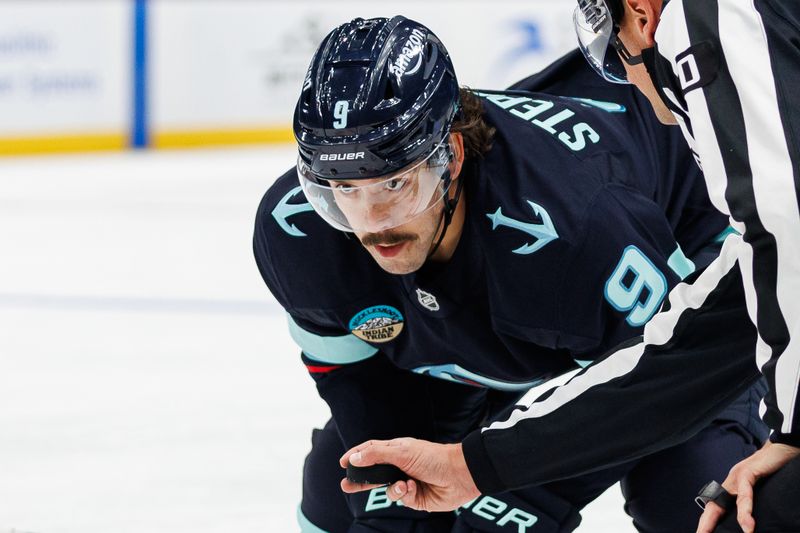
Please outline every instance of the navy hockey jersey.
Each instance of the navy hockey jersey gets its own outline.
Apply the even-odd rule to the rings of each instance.
[[[486,121],[496,129],[493,146],[483,158],[466,161],[459,179],[463,179],[467,219],[457,248],[449,263],[429,263],[410,275],[392,275],[380,269],[356,238],[329,227],[306,202],[293,169],[285,174],[266,192],[258,211],[254,239],[255,258],[267,286],[288,313],[290,329],[323,398],[329,403],[346,447],[370,438],[405,436],[452,440],[463,437],[463,420],[479,423],[483,390],[519,391],[588,362],[617,344],[637,335],[673,285],[712,258],[704,251],[726,227],[726,220],[710,206],[699,171],[679,135],[633,139],[632,121],[652,121],[616,102],[558,97],[537,93],[480,92]],[[453,431],[431,432],[447,424],[434,420],[436,410],[452,412]],[[442,390],[427,375],[458,383]],[[412,400],[429,406],[424,412],[407,405]],[[425,423],[408,420],[428,416],[434,413]]]

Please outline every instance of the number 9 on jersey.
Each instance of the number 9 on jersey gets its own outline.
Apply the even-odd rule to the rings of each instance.
[[[668,287],[667,281],[663,273],[635,246],[631,245],[625,249],[619,263],[606,283],[604,292],[607,300],[616,310],[623,312],[629,311],[626,321],[632,326],[637,327],[644,325],[659,308],[667,293]]]

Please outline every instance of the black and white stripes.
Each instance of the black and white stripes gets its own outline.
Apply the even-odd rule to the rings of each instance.
[[[672,65],[674,77],[681,78],[680,54],[698,43],[711,43],[719,56],[718,69],[712,82],[700,88],[686,87],[683,94],[688,110],[695,149],[700,156],[713,203],[732,216],[735,225],[744,232],[744,240],[738,253],[751,315],[759,330],[757,362],[771,385],[766,400],[765,421],[779,433],[797,432],[798,386],[800,379],[800,344],[798,340],[800,320],[800,216],[798,205],[798,148],[797,129],[800,124],[800,96],[797,84],[800,53],[787,42],[800,32],[791,22],[793,9],[796,20],[800,7],[787,8],[780,14],[773,9],[773,1],[757,0],[673,1],[665,9],[656,38],[660,55]]]

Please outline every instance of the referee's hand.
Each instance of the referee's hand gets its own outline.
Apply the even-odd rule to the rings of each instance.
[[[734,466],[722,485],[728,492],[736,496],[737,520],[744,533],[753,533],[755,529],[755,521],[752,515],[753,503],[753,487],[758,480],[775,472],[795,457],[800,454],[800,449],[781,444],[775,444],[768,441],[763,447],[751,456]],[[712,533],[725,511],[713,502],[708,502],[699,522],[697,533]]]

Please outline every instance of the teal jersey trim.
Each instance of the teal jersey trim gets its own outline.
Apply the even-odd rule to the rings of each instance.
[[[293,320],[291,316],[287,315],[289,326],[290,335],[308,358],[321,362],[331,364],[351,364],[365,360],[376,354],[378,350],[366,342],[351,334],[340,336],[334,336],[326,337],[314,334],[303,329]]]
[[[713,241],[715,243],[722,243],[729,235],[733,234],[738,235],[742,234],[731,226],[729,226],[716,236]]]
[[[574,359],[574,360],[577,364],[583,368],[585,368],[592,364],[595,361],[591,360],[584,360]]]
[[[300,527],[300,532],[303,533],[328,533],[328,532],[314,525],[303,513],[300,506],[298,504],[296,516],[298,523]]]
[[[696,267],[694,263],[687,257],[685,255],[679,245],[678,247],[668,259],[668,265],[680,278],[682,280],[695,271]]]
[[[414,368],[412,371],[416,373],[458,383],[466,384],[474,386],[480,386],[503,391],[514,391],[527,390],[546,381],[542,379],[518,383],[503,381],[483,376],[465,369],[456,364],[446,364],[444,365],[433,365]]]
[[[612,102],[601,101],[592,99],[585,98],[571,97],[566,97],[580,102],[586,105],[601,109],[609,113],[626,113],[626,107],[620,104]]]

